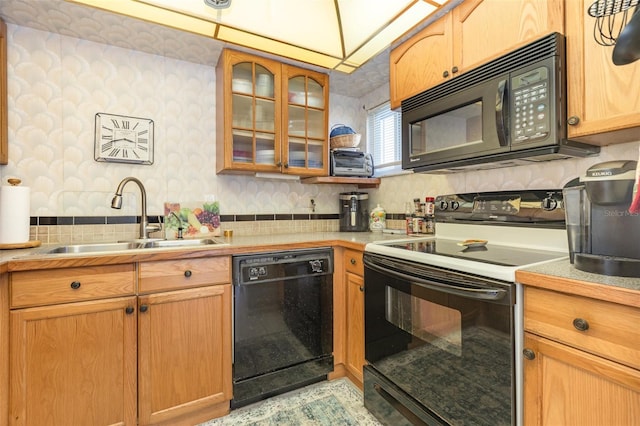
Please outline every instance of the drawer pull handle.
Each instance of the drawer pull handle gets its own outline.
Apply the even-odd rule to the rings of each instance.
[[[141,305],[139,309],[141,313],[147,312],[149,307],[147,306],[149,305],[144,304],[142,305]]]
[[[71,288],[75,290],[79,289],[81,287],[81,283],[78,281],[73,281],[70,285]]]
[[[573,325],[577,330],[582,331],[586,331],[589,329],[589,325],[587,321],[581,318],[577,318],[573,320]]]
[[[526,359],[530,360],[534,360],[536,356],[534,351],[530,349],[527,348],[523,350],[523,355]]]
[[[184,273],[184,276],[188,278],[192,276],[192,271],[188,270],[187,269]]]
[[[358,262],[353,258],[351,258],[350,262],[353,266],[354,265]]]
[[[134,312],[134,308],[131,306],[127,306],[125,310],[126,314],[130,315],[131,314]]]

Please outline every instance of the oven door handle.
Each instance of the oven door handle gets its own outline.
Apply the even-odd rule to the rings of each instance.
[[[379,273],[393,277],[402,279],[428,289],[439,291],[464,297],[473,299],[488,300],[502,300],[508,292],[506,290],[497,288],[473,288],[457,286],[452,284],[444,284],[429,280],[419,278],[381,267],[369,261],[365,257],[364,265]]]

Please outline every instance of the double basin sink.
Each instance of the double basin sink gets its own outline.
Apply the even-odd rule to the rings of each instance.
[[[38,254],[69,254],[92,253],[100,253],[143,249],[162,248],[180,248],[199,247],[213,245],[228,245],[215,239],[179,239],[175,240],[146,240],[107,243],[96,243],[86,244],[64,245],[53,248],[50,248],[38,251]]]

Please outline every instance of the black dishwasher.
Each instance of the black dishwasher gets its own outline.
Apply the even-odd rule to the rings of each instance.
[[[333,278],[333,251],[330,247],[233,256],[234,309],[233,313],[234,327],[233,397],[231,407],[236,408],[325,379],[333,369]]]

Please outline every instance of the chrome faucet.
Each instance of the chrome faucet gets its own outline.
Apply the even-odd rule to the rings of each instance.
[[[127,177],[120,182],[111,203],[111,207],[115,209],[120,209],[122,206],[122,194],[124,186],[129,182],[132,181],[138,185],[141,193],[141,209],[140,234],[140,239],[149,239],[149,233],[160,231],[161,229],[160,225],[153,224],[149,224],[147,213],[146,191],[141,181],[133,177]]]

